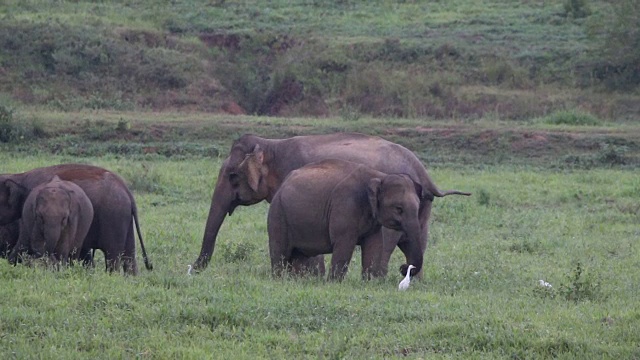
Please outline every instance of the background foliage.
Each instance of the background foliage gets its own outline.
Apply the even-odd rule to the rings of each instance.
[[[179,109],[286,116],[299,115],[328,116],[346,113],[396,117],[477,118],[490,114],[511,120],[546,115],[552,111],[578,108],[608,119],[638,118],[639,46],[638,1],[630,0],[612,2],[592,0],[514,1],[342,1],[320,2],[298,1],[177,1],[158,4],[152,1],[122,2],[11,0],[0,3],[0,70],[0,94],[17,102],[68,111],[82,109]]]

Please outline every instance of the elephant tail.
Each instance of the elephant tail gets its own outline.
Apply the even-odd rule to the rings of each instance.
[[[145,266],[147,270],[153,270],[153,265],[149,259],[146,252],[143,241],[140,228],[139,223],[137,212],[137,209],[134,204],[133,211],[133,217],[137,234],[139,239],[142,253]]]
[[[471,196],[472,194],[473,193],[459,191],[457,190],[451,190],[443,191],[437,190],[437,192],[433,195],[437,197],[442,197],[450,195],[458,195]]]

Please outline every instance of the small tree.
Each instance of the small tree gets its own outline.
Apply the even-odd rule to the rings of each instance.
[[[595,45],[592,60],[591,73],[595,78],[603,81],[609,88],[614,89],[628,90],[640,86],[640,0],[620,0],[611,3],[609,9],[603,9],[602,15],[591,23],[589,33]]]

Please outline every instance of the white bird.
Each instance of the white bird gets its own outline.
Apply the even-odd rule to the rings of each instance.
[[[539,279],[539,284],[544,287],[548,288],[552,288],[552,285],[549,283],[541,279],[540,281]]]
[[[187,275],[191,275],[192,267],[191,263],[190,265],[189,263],[188,268]]]
[[[404,291],[405,290],[409,287],[410,283],[411,269],[415,268],[415,266],[411,265],[409,265],[407,269],[407,272],[405,277],[399,284],[398,288],[400,291]]]

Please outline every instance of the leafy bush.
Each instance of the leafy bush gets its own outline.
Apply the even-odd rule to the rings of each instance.
[[[601,81],[611,90],[629,90],[640,86],[640,34],[640,1],[634,0],[620,0],[615,2],[610,2],[609,7],[602,10],[601,16],[591,22],[589,28],[589,34],[593,44],[592,54],[585,67],[589,71],[583,76]]]
[[[596,117],[589,113],[582,112],[575,110],[564,110],[560,111],[557,111],[549,115],[542,120],[548,124],[560,125],[587,126],[596,126],[601,124],[601,121]]]
[[[592,14],[592,12],[589,5],[588,0],[565,0],[564,4],[564,8],[565,16],[576,18],[583,18],[588,16]]]
[[[596,159],[600,164],[605,165],[622,165],[626,163],[625,154],[628,150],[628,147],[623,145],[621,146],[616,145],[607,143],[602,143],[600,151],[596,155]]]

